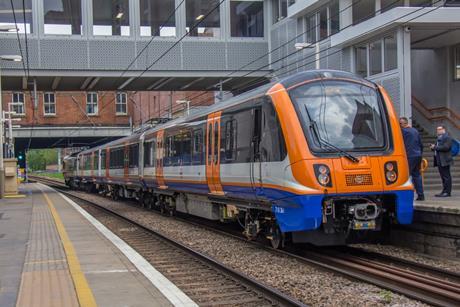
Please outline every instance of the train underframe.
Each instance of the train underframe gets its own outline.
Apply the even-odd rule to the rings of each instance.
[[[353,243],[372,242],[386,240],[390,225],[395,219],[395,197],[390,194],[361,196],[344,196],[324,197],[322,204],[322,220],[319,228],[305,231],[282,232],[278,225],[270,204],[245,203],[237,200],[233,201],[226,199],[211,199],[207,196],[201,195],[180,193],[167,190],[145,189],[139,187],[110,184],[98,184],[91,182],[69,180],[65,182],[69,187],[108,196],[115,200],[123,198],[130,199],[136,199],[144,208],[157,210],[166,215],[174,216],[177,212],[200,217],[205,219],[227,223],[232,222],[238,223],[243,228],[243,233],[248,239],[253,240],[264,238],[269,241],[273,248],[282,248],[287,243],[308,243],[316,245],[343,245]]]

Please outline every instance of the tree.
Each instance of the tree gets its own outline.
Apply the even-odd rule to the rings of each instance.
[[[32,149],[27,152],[27,165],[29,169],[33,171],[42,170],[46,170],[47,165],[58,164],[58,158],[57,149],[53,148],[48,149]]]

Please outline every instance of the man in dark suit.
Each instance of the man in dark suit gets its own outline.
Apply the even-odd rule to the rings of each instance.
[[[435,153],[434,158],[434,166],[437,166],[442,180],[443,188],[442,192],[434,196],[438,197],[450,197],[452,188],[452,182],[450,170],[450,166],[453,164],[453,160],[451,152],[452,142],[452,138],[448,134],[446,130],[445,126],[441,125],[437,127],[437,140],[436,144],[431,144],[430,147]]]
[[[423,149],[423,144],[419,132],[414,128],[410,126],[406,117],[401,117],[399,122],[401,127],[406,151],[409,166],[409,170],[416,192],[418,196],[416,200],[419,201],[424,201],[424,194],[421,174],[420,173]]]

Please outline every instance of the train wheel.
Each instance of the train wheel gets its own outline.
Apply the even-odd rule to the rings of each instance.
[[[284,247],[285,243],[285,237],[283,233],[281,231],[278,225],[274,224],[276,225],[271,226],[267,238],[270,242],[271,247],[275,249],[281,249]]]

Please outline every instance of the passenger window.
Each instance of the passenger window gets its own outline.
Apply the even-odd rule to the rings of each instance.
[[[237,124],[236,120],[232,119],[233,120],[228,120],[225,125],[225,160],[227,161],[231,161],[235,160],[236,152],[236,146],[237,140],[236,142],[237,132]]]
[[[197,165],[202,164],[203,148],[203,132],[201,128],[193,131],[193,141],[192,160],[192,164]]]

